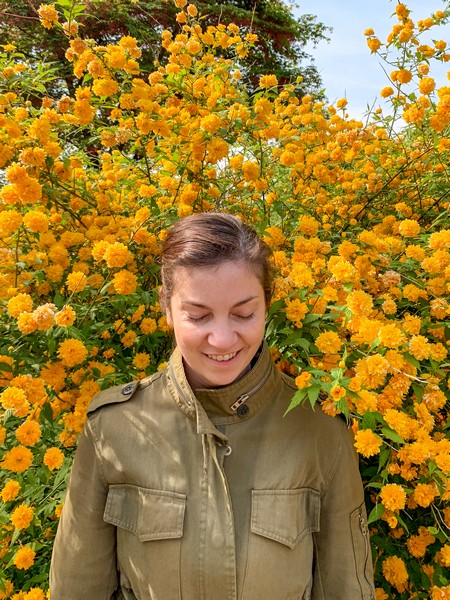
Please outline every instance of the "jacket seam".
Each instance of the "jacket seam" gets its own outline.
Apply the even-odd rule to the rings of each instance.
[[[325,477],[325,482],[321,497],[322,498],[325,496],[333,481],[338,469],[338,466],[341,460],[342,454],[342,439],[344,432],[344,425],[342,422],[341,430],[335,454],[335,459],[332,464],[326,478]]]
[[[103,464],[101,460],[101,456],[100,447],[101,445],[97,435],[96,426],[94,421],[98,414],[99,413],[95,413],[88,417],[87,425],[89,425],[88,431],[90,430],[95,451],[96,458],[98,465],[100,477],[103,484],[105,488],[108,488],[108,483],[106,477],[104,473]]]

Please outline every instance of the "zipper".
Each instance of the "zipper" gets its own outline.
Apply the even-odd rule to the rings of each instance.
[[[239,396],[238,398],[230,407],[231,410],[236,411],[239,406],[246,402],[249,398],[260,390],[264,386],[270,375],[271,371],[270,366],[266,372],[264,376],[256,386],[250,391]]]

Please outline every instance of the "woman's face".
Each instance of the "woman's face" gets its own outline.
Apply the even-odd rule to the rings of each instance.
[[[167,321],[173,328],[177,344],[183,356],[187,378],[192,388],[203,388],[227,385],[240,377],[247,368],[259,347],[264,335],[266,308],[263,288],[259,280],[244,262],[228,261],[212,267],[180,268],[174,272],[174,287],[170,305],[167,309]]]

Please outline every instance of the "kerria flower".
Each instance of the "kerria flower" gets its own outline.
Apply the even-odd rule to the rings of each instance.
[[[27,529],[30,525],[33,519],[34,513],[34,509],[24,504],[22,504],[15,508],[10,517],[10,519],[16,529],[22,530],[23,529]]]
[[[36,554],[34,550],[28,546],[24,546],[20,548],[14,557],[13,562],[17,569],[24,570],[28,570],[34,563],[35,558]]]
[[[115,274],[112,282],[115,289],[118,294],[127,295],[132,293],[136,290],[137,284],[137,278],[134,274],[129,271],[124,269]]]
[[[4,486],[1,491],[0,495],[4,503],[5,502],[10,502],[14,500],[18,495],[21,489],[21,485],[17,481],[13,480],[9,480]]]
[[[385,508],[391,511],[396,511],[404,509],[406,502],[406,493],[402,486],[394,483],[390,483],[383,486],[380,493],[380,499],[382,503]]]
[[[381,438],[377,435],[370,429],[363,429],[356,432],[354,444],[357,451],[364,456],[367,457],[378,454],[379,453],[382,442]]]
[[[17,473],[26,471],[31,465],[33,460],[33,455],[31,451],[24,446],[21,445],[14,447],[5,454],[3,460],[0,464],[4,469]]]
[[[15,433],[16,438],[19,442],[25,446],[31,446],[36,444],[40,440],[41,436],[41,428],[39,424],[35,421],[27,420],[18,427]]]
[[[79,340],[73,338],[69,338],[60,344],[58,350],[58,356],[62,361],[65,366],[72,367],[83,362],[87,356],[88,352],[84,344]]]
[[[55,447],[49,448],[46,452],[44,456],[43,462],[49,469],[51,471],[58,469],[62,466],[64,460],[64,456],[63,452],[59,449]]]
[[[405,591],[406,587],[406,583],[408,580],[408,573],[405,565],[402,559],[396,556],[392,556],[385,559],[382,564],[382,572],[387,581],[396,588],[399,593]]]
[[[339,336],[336,332],[332,331],[327,331],[320,334],[315,341],[315,344],[319,350],[321,352],[325,354],[333,354],[338,352],[342,346],[342,342]]]

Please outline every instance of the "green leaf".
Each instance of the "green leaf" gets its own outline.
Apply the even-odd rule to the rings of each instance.
[[[312,409],[315,405],[319,396],[321,389],[322,386],[319,384],[313,384],[307,388],[307,393]]]
[[[418,369],[420,369],[420,363],[418,360],[408,353],[404,353],[403,356],[409,363]]]
[[[414,392],[418,399],[421,401],[423,397],[424,391],[423,387],[417,384],[418,383],[413,383],[412,386]]]
[[[373,411],[367,411],[363,416],[361,426],[362,429],[370,429],[374,431],[378,423],[382,422],[382,417],[379,412]]]
[[[304,399],[306,397],[308,388],[304,388],[297,391],[296,391],[290,402],[289,406],[284,414],[284,416],[291,410],[300,404]]]
[[[393,430],[387,427],[383,427],[381,431],[385,437],[397,443],[404,443],[405,441],[402,437]]]
[[[370,513],[368,517],[368,524],[370,524],[379,520],[383,514],[384,512],[384,506],[380,503],[375,505],[375,506]]]

